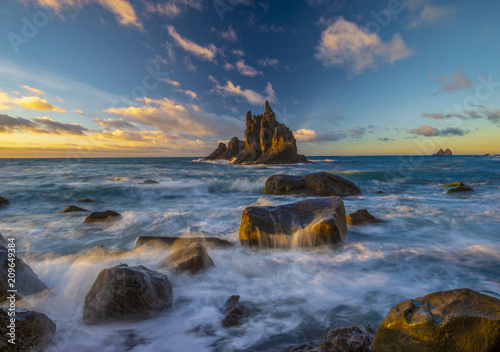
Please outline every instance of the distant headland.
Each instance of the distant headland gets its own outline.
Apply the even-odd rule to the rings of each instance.
[[[245,137],[246,141],[241,141],[236,137],[232,138],[228,145],[221,142],[215,151],[203,160],[230,160],[237,164],[284,164],[305,163],[309,162],[304,155],[298,154],[297,150],[296,141],[292,132],[288,127],[283,124],[278,122],[275,114],[266,100],[264,114],[254,115],[249,110],[246,116],[246,124]]]
[[[453,155],[451,150],[449,148],[444,151],[442,150],[444,149],[441,149],[436,153],[432,155],[445,156],[449,156]]]

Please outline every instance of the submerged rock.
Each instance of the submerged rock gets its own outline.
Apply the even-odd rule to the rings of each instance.
[[[20,257],[16,256],[15,259],[15,288],[17,291],[16,295],[17,299],[33,294],[42,292],[47,289],[46,285],[41,281],[28,264],[25,263]],[[12,289],[9,285],[8,277],[8,270],[11,263],[9,260],[8,251],[6,246],[0,245],[0,302],[5,301],[10,294],[7,290]]]
[[[112,220],[117,220],[121,219],[121,215],[115,211],[107,210],[103,212],[92,212],[92,213],[88,215],[84,221],[88,223],[91,222],[105,221]]]
[[[357,210],[353,213],[347,215],[346,217],[347,225],[361,225],[380,222],[382,221],[378,219],[373,216],[365,209],[361,209]]]
[[[384,192],[382,191],[378,191],[375,193],[380,194],[384,194]]]
[[[455,182],[445,185],[441,186],[447,188],[454,187],[462,187],[466,185],[461,182]]]
[[[75,206],[71,205],[67,207],[60,213],[64,213],[81,212],[89,212],[89,210]]]
[[[226,248],[234,245],[229,241],[213,237],[173,237],[151,236],[139,236],[136,241],[136,248],[144,245],[161,246],[181,246],[185,244],[194,243],[199,243],[206,247],[221,248]]]
[[[274,175],[268,178],[265,185],[264,194],[274,195],[291,194],[322,196],[350,196],[362,194],[361,193],[360,189],[353,183],[339,176],[324,172],[318,172],[301,176],[279,175]]]
[[[181,246],[175,250],[158,264],[156,268],[173,268],[179,271],[185,271],[193,274],[204,270],[215,265],[212,259],[208,254],[205,248],[199,243],[189,243]]]
[[[159,182],[154,180],[147,180],[142,183],[144,184],[159,184]]]
[[[452,151],[450,149],[446,149],[446,151],[443,151],[443,149],[441,149],[436,153],[432,155],[446,156],[450,156],[452,155]]]
[[[244,315],[246,310],[244,306],[239,303],[240,295],[232,295],[226,302],[224,312],[226,315],[221,322],[223,327],[231,327],[239,325]]]
[[[448,190],[447,193],[467,192],[471,192],[475,191],[473,189],[469,187],[461,186],[462,187],[453,188]]]
[[[500,351],[500,299],[491,295],[474,291],[469,289],[456,289],[447,291],[436,292],[415,299],[402,302],[392,308],[378,328],[372,347],[373,352],[384,352],[390,350],[398,350],[410,352],[485,352]]]
[[[94,201],[91,199],[86,198],[88,199],[82,199],[78,200],[78,202],[83,203],[91,203]]]
[[[228,147],[223,143],[220,143],[217,149],[204,160],[214,160],[219,159],[232,160],[234,157],[234,163],[239,164],[284,164],[303,163],[308,162],[306,157],[297,153],[296,141],[291,130],[286,126],[278,122],[275,114],[266,100],[266,109],[263,115],[253,115],[249,110],[246,116],[246,124],[245,137],[246,141],[241,141],[235,137],[230,141]]]
[[[375,334],[375,328],[370,325],[365,327],[361,326],[348,326],[338,327],[332,330],[320,341],[307,343],[302,345],[290,348],[287,352],[371,352],[370,346]]]
[[[17,309],[15,313],[15,344],[9,343],[11,329],[8,327],[11,323],[8,309],[1,308],[0,311],[0,350],[4,351],[19,352],[44,352],[50,344],[56,331],[56,324],[48,317],[44,314],[39,312]]]
[[[10,203],[6,198],[0,197],[0,209],[3,206],[9,205]]]
[[[85,297],[83,312],[83,319],[86,324],[93,325],[117,321],[140,320],[149,318],[171,305],[173,300],[172,286],[167,276],[142,266],[130,267],[126,264],[121,264],[114,267],[102,270],[98,275],[93,285]]]
[[[316,246],[324,244],[333,244],[341,242],[345,237],[347,229],[344,203],[340,197],[310,199],[280,206],[254,206],[244,209],[239,230],[239,241],[245,245],[271,247],[296,245],[297,246]]]

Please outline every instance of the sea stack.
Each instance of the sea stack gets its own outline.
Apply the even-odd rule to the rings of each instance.
[[[291,130],[285,125],[278,122],[275,115],[267,100],[265,104],[266,109],[263,115],[253,115],[249,110],[246,116],[246,126],[245,135],[246,141],[240,141],[236,136],[231,140],[226,148],[225,143],[220,143],[217,149],[204,160],[231,160],[237,164],[286,164],[303,163],[308,162],[305,156],[297,153],[296,141]]]
[[[446,156],[450,156],[453,155],[451,150],[449,148],[447,149],[445,150],[447,151],[443,151],[443,149],[441,149],[436,153],[432,155]]]

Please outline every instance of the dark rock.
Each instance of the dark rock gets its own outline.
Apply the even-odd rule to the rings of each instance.
[[[86,198],[88,199],[82,199],[78,200],[78,202],[83,203],[91,203],[94,201],[91,199]]]
[[[220,144],[219,142],[218,148],[207,157],[203,159],[205,160],[215,160],[220,156],[227,150],[227,145],[226,147],[225,143],[221,142]]]
[[[446,151],[443,151],[443,149],[441,149],[436,153],[432,155],[448,156],[451,156],[452,155],[452,151],[450,149],[446,149]]]
[[[93,285],[85,297],[83,312],[83,319],[86,324],[94,325],[117,321],[141,320],[149,318],[171,305],[173,300],[172,286],[167,276],[142,266],[130,267],[124,263],[113,267],[102,270],[98,275]]]
[[[0,311],[0,350],[4,351],[19,352],[44,352],[50,344],[55,333],[56,329],[56,324],[44,314],[39,312],[17,309],[15,313],[15,345],[8,342],[12,337],[7,334],[11,332],[8,326],[11,322],[7,309],[1,308]]]
[[[60,213],[64,213],[81,212],[88,212],[89,210],[75,206],[72,205],[67,207]]]
[[[15,259],[15,271],[16,275],[15,280],[15,288],[17,291],[16,296],[18,299],[29,295],[39,293],[47,289],[46,285],[43,283],[33,271],[30,266],[25,263],[20,257],[16,256]],[[0,245],[0,302],[4,301],[11,294],[6,291],[11,289],[8,285],[8,271],[10,262],[9,261],[7,246]]]
[[[231,327],[239,325],[246,311],[246,309],[243,305],[239,303],[240,295],[232,295],[226,302],[224,312],[226,315],[221,322],[223,327]]]
[[[448,190],[447,193],[467,192],[471,192],[475,191],[473,189],[469,187],[461,186],[462,187],[453,188]]]
[[[86,223],[93,222],[104,221],[113,220],[117,220],[121,219],[121,215],[119,213],[109,210],[107,210],[103,212],[93,212],[87,216],[84,222],[88,222]]]
[[[367,327],[359,326],[337,327],[329,332],[321,341],[308,343],[288,349],[288,352],[371,352],[370,346],[375,334],[375,328],[369,324]]]
[[[194,243],[199,243],[208,248],[226,248],[234,245],[229,241],[213,237],[172,237],[150,236],[139,236],[136,241],[136,248],[144,245],[161,246],[181,246],[185,244]]]
[[[208,254],[205,248],[199,243],[190,243],[180,246],[158,264],[156,268],[173,268],[178,271],[185,271],[194,274],[204,270],[215,265],[212,259]]]
[[[361,225],[380,222],[380,220],[371,215],[366,209],[360,209],[346,216],[347,225]]]
[[[3,206],[9,205],[10,203],[6,198],[0,197],[0,209]]]
[[[333,244],[341,242],[345,237],[347,229],[344,203],[340,197],[309,199],[290,204],[278,206],[255,206],[244,209],[239,230],[239,239],[243,245],[255,245],[267,247],[286,246],[316,246],[324,244]]]
[[[447,188],[454,187],[463,187],[466,185],[461,182],[455,182],[445,185],[441,186]]]
[[[486,352],[500,351],[500,299],[496,296],[478,292],[468,289],[455,289],[453,290],[432,293],[422,297],[402,302],[392,308],[378,328],[372,346],[373,352],[381,352],[398,350],[409,352]]]
[[[293,194],[319,196],[350,196],[362,194],[361,193],[360,189],[353,183],[336,175],[324,172],[318,172],[301,176],[279,175],[274,175],[268,178],[265,185],[264,193],[271,195]]]
[[[142,183],[144,184],[159,184],[159,182],[154,180],[147,180]]]
[[[382,191],[378,191],[375,193],[380,194],[384,194],[384,192]]]
[[[209,156],[204,160],[209,160],[222,159],[231,160],[235,158],[233,162],[237,164],[285,164],[304,163],[308,162],[305,156],[297,154],[296,141],[291,130],[283,124],[278,123],[275,114],[266,100],[266,109],[264,114],[252,116],[251,110],[248,112],[246,118],[245,142],[241,142],[238,138],[234,137],[226,148],[225,143],[220,143],[217,149]]]

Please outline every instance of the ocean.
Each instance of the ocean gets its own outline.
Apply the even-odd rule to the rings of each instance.
[[[441,290],[465,287],[500,292],[500,156],[416,156],[310,157],[311,164],[276,166],[243,166],[222,162],[204,162],[194,158],[30,159],[0,159],[0,196],[10,199],[11,205],[0,210],[0,234],[16,238],[18,254],[50,289],[50,294],[30,297],[18,302],[18,306],[46,313],[58,326],[50,351],[94,352],[149,351],[195,352],[210,351],[283,351],[290,346],[315,339],[336,326],[350,324],[379,324],[391,308],[401,301]],[[331,172],[354,182],[362,191],[362,195],[344,198],[347,213],[363,208],[384,222],[366,226],[350,227],[344,243],[336,248],[259,249],[242,247],[237,240],[242,210],[250,205],[279,205],[305,199],[297,196],[271,196],[262,194],[265,180],[274,173],[298,175],[320,171]],[[216,236],[236,243],[232,248],[208,250],[217,267],[196,275],[169,275],[174,291],[174,305],[154,318],[138,322],[86,326],[82,319],[83,300],[100,270],[122,263],[152,268],[170,253],[168,249],[143,247],[134,250],[136,238],[141,235],[158,236]],[[237,293],[250,312],[241,325],[229,329],[221,326],[224,304],[228,297]],[[103,225],[83,223],[86,213],[59,214],[70,204],[94,211],[115,210],[123,216],[121,221]],[[476,192],[448,194],[442,185],[461,180]],[[80,198],[92,198],[94,203],[76,203]],[[147,179],[157,180],[159,184],[140,184]],[[113,252],[107,253],[95,245],[107,246]]]

